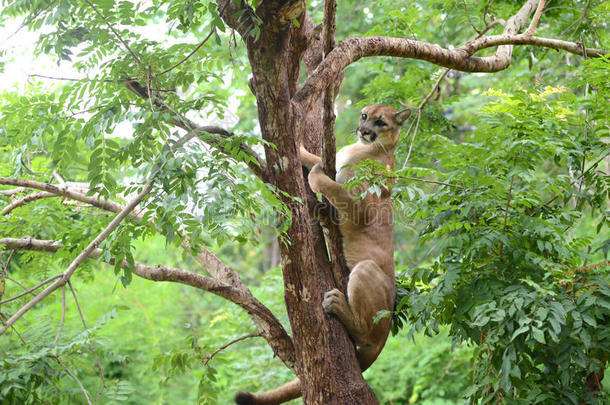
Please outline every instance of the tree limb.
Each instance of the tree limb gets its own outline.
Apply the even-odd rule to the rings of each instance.
[[[0,215],[6,215],[15,209],[29,202],[34,201],[40,199],[52,197],[57,197],[58,195],[54,193],[43,191],[44,192],[33,193],[12,202],[1,211]]]
[[[451,50],[430,43],[402,38],[382,37],[366,37],[350,38],[340,42],[328,56],[309,77],[293,98],[293,102],[300,106],[301,111],[308,111],[316,98],[332,80],[350,64],[364,57],[377,56],[389,56],[411,58],[427,61],[437,65],[464,72],[497,72],[506,68],[511,64],[512,45],[533,45],[568,51],[582,56],[583,50],[579,44],[555,39],[541,38],[523,34],[515,34],[525,25],[527,17],[534,11],[538,0],[528,0],[516,15],[507,20],[503,35],[483,37]],[[471,56],[476,51],[501,44],[494,56],[480,57]],[[597,49],[586,49],[587,55],[591,57],[606,54],[608,51]]]
[[[150,267],[136,262],[132,273],[142,278],[153,281],[162,281],[173,282],[191,286],[201,290],[207,291],[226,299],[242,307],[248,314],[258,328],[262,336],[266,339],[273,350],[287,366],[293,370],[295,362],[292,341],[275,316],[247,290],[233,269],[226,265],[210,252],[205,250],[194,257],[203,267],[217,278],[206,276],[196,273],[160,265]],[[6,238],[0,239],[0,245],[7,249],[14,249],[29,250],[54,253],[64,246],[52,240],[40,240],[27,237],[22,239],[12,238]],[[103,251],[97,247],[88,253],[88,258],[97,259],[102,255]],[[110,264],[114,263],[114,258],[110,258]],[[127,262],[123,262],[121,266],[127,266]]]
[[[73,190],[68,187],[69,183],[59,186],[52,184],[17,178],[0,177],[0,185],[9,185],[36,189],[56,195],[66,197],[75,200],[83,202],[104,210],[115,212],[121,211],[124,207],[117,203],[100,197],[90,196]]]

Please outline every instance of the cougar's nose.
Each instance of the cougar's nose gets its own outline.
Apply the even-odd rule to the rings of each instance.
[[[358,130],[359,133],[364,136],[370,135],[373,132],[370,129],[359,127]]]

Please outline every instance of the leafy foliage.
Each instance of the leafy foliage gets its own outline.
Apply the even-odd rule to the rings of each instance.
[[[85,403],[81,388],[59,363],[60,359],[94,398],[102,384],[94,359],[99,356],[105,381],[100,403],[227,403],[237,389],[264,390],[293,378],[260,339],[249,339],[217,354],[204,368],[206,357],[223,343],[250,331],[251,323],[243,311],[188,288],[147,284],[131,276],[134,262],[172,265],[197,271],[194,263],[173,248],[186,238],[207,246],[233,267],[286,326],[280,269],[270,259],[274,239],[292,224],[288,209],[279,201],[292,199],[254,178],[245,168],[253,159],[238,147],[243,143],[260,152],[265,146],[259,135],[256,103],[247,84],[251,73],[246,52],[220,18],[215,2],[186,0],[139,2],[96,0],[81,1],[4,1],[1,13],[3,22],[18,17],[28,29],[44,33],[35,44],[36,56],[51,55],[58,65],[72,67],[71,80],[51,81],[33,75],[27,85],[0,93],[0,175],[54,183],[57,177],[78,183],[90,193],[125,204],[152,175],[161,180],[144,203],[143,222],[127,220],[103,243],[101,263],[86,262],[72,278],[86,317],[100,322],[84,332],[75,311],[68,310],[63,331],[56,342],[62,303],[53,295],[25,317],[16,332],[0,340],[0,403]],[[610,295],[607,258],[610,251],[608,152],[609,58],[583,59],[532,47],[516,47],[511,68],[491,76],[450,72],[421,114],[420,128],[399,143],[395,172],[370,162],[362,164],[351,187],[367,182],[368,192],[379,194],[394,181],[396,260],[400,273],[392,339],[366,375],[381,403],[463,403],[465,395],[471,403],[602,403],[608,395],[585,390],[586,379],[608,359]],[[378,1],[373,4],[349,0],[338,3],[337,40],[356,35],[389,35],[422,40],[448,47],[468,41],[496,17],[513,14],[521,4],[513,1]],[[24,292],[9,277],[31,286],[61,271],[112,218],[104,212],[58,198],[41,198],[11,211],[0,223],[0,236],[59,240],[65,247],[52,256],[31,251],[0,254],[1,300]],[[360,106],[375,103],[418,105],[442,72],[437,67],[421,61],[369,58],[349,67],[338,100],[337,143],[350,143]],[[537,34],[608,48],[608,1],[582,2],[554,1],[545,11]],[[201,124],[220,123],[235,134],[217,139],[215,150],[194,141],[172,151],[171,147],[184,133],[173,125],[187,117]],[[263,22],[253,13],[246,22],[249,39],[258,40]],[[26,297],[1,304],[2,317],[16,311]],[[315,22],[322,20],[320,1],[307,3]],[[136,80],[150,98],[135,95],[126,85]],[[3,208],[26,192],[0,197]],[[501,33],[499,24],[487,33]]]

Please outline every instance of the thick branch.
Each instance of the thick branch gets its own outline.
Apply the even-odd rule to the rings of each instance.
[[[446,49],[434,44],[402,38],[380,37],[351,38],[340,42],[328,56],[310,76],[293,98],[303,111],[308,111],[318,96],[332,80],[350,64],[364,57],[377,56],[389,56],[411,58],[427,61],[437,65],[460,71],[471,72],[495,72],[505,69],[510,65],[512,46],[501,46],[495,55],[486,57],[476,57],[471,55],[478,50],[499,45],[533,45],[568,51],[583,56],[583,48],[578,44],[559,40],[535,37],[523,34],[516,34],[525,24],[528,17],[534,10],[537,4],[537,0],[529,0],[520,10],[517,14],[507,21],[503,35],[484,37],[452,50]],[[586,49],[586,55],[591,56],[598,56],[608,52],[600,49]]]
[[[139,277],[153,281],[165,281],[188,285],[195,288],[213,293],[234,303],[245,309],[251,317],[256,318],[255,322],[273,349],[288,366],[294,368],[294,350],[291,339],[270,311],[255,298],[248,291],[225,282],[193,272],[160,265],[150,267],[140,263],[135,263],[133,273]],[[0,245],[7,249],[31,250],[54,253],[64,246],[52,240],[44,240],[28,238],[17,239],[13,238],[0,239]],[[226,267],[214,254],[208,253],[217,260],[208,257],[205,264],[217,262],[217,268]],[[102,255],[103,251],[97,248],[88,253],[87,258],[96,259]],[[127,262],[123,262],[122,266],[127,266]],[[114,264],[114,257],[109,262]],[[220,274],[224,268],[215,273]],[[211,272],[215,272],[215,268],[211,268]]]

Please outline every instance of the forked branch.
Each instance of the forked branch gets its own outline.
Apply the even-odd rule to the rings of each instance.
[[[506,68],[511,64],[512,45],[532,45],[567,51],[579,55],[586,53],[590,58],[608,53],[604,50],[589,48],[583,51],[581,44],[553,39],[536,37],[528,34],[518,34],[538,5],[538,0],[528,0],[520,10],[506,22],[503,34],[494,36],[485,36],[454,49],[447,49],[434,44],[402,38],[382,37],[368,37],[350,38],[340,42],[328,56],[309,77],[292,99],[304,111],[308,111],[319,95],[348,65],[364,57],[377,56],[390,56],[417,59],[455,70],[470,72],[497,72]],[[494,56],[480,57],[472,56],[477,50],[501,45]]]

